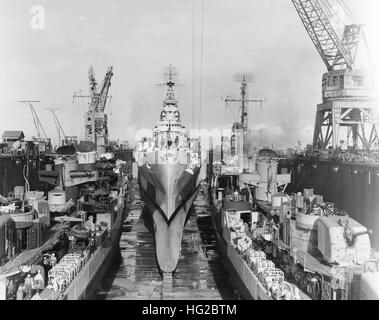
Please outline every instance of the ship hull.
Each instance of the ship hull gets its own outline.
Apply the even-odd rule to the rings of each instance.
[[[122,231],[122,225],[126,212],[127,200],[123,197],[119,199],[120,203],[114,224],[105,238],[104,242],[97,248],[83,267],[66,289],[61,293],[52,289],[45,288],[40,295],[41,300],[86,300],[93,299],[99,286],[105,275],[112,265],[119,251],[119,244]]]
[[[183,231],[188,215],[190,209],[199,190],[198,179],[200,168],[195,168],[192,173],[186,171],[187,166],[183,164],[152,164],[148,166],[144,165],[139,166],[138,171],[138,178],[140,193],[142,198],[145,202],[152,221],[156,248],[156,257],[160,270],[165,273],[172,273],[176,268],[179,258]]]

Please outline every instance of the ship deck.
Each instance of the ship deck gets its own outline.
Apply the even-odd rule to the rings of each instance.
[[[56,243],[61,235],[63,231],[63,225],[57,224],[48,230],[48,236],[47,234],[48,239],[43,245],[38,247],[34,249],[26,250],[22,252],[16,256],[11,260],[1,267],[0,268],[0,276],[8,276],[20,272],[20,267],[24,265],[28,265],[29,266],[33,264],[38,258],[40,258],[42,253],[47,250],[51,249]]]
[[[144,222],[143,205],[140,201],[137,185],[133,185],[131,197],[132,204],[128,215],[124,223],[124,228],[120,241],[120,255],[119,262],[112,267],[97,294],[96,299],[101,300],[105,299],[114,300],[150,300],[171,299],[194,300],[210,300],[235,299],[235,294],[232,285],[226,280],[228,276],[221,262],[221,257],[216,250],[215,234],[212,225],[209,206],[206,197],[200,192],[194,203],[190,217],[185,227],[182,242],[182,250],[177,269],[173,275],[172,288],[163,286],[163,281],[158,269],[155,254],[155,247],[153,235],[149,231]]]
[[[291,231],[293,235],[293,246],[297,247],[296,258],[299,263],[307,270],[314,273],[315,272],[322,274],[325,276],[332,277],[334,276],[334,271],[331,265],[330,265],[324,261],[320,252],[316,252],[308,253],[307,248],[308,240],[304,240],[301,235],[302,231],[298,231],[296,227],[296,221],[291,219]],[[257,201],[258,207],[266,213],[266,214],[270,215],[271,205],[266,203],[262,201]],[[354,265],[346,267],[346,270],[357,273],[363,273],[363,265]],[[279,248],[284,249],[291,251],[291,247],[289,246],[281,240],[272,242]]]

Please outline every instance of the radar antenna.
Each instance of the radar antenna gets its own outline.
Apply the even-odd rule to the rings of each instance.
[[[266,101],[266,98],[262,98],[248,99],[248,83],[253,82],[253,78],[252,73],[248,72],[241,72],[234,75],[234,82],[240,82],[241,84],[240,90],[241,94],[241,98],[237,99],[238,98],[233,98],[229,96],[224,99],[226,106],[228,107],[230,103],[235,102],[240,102],[241,104],[240,111],[241,109],[240,118],[240,125],[245,133],[248,129],[248,119],[247,104],[250,102],[259,102],[261,108],[264,101]]]

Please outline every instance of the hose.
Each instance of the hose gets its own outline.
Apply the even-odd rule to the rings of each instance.
[[[30,190],[30,185],[28,180],[26,176],[25,169],[27,165],[26,163],[23,168],[23,175],[25,182],[25,192],[31,191]]]

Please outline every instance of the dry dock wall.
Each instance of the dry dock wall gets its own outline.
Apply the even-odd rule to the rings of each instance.
[[[327,160],[295,159],[297,160],[281,160],[279,164],[279,170],[286,167],[291,173],[291,184],[287,186],[286,192],[299,192],[306,188],[313,188],[315,193],[324,196],[324,201],[334,202],[337,207],[348,212],[349,216],[356,220],[373,231],[371,238],[373,247],[379,249],[379,165],[358,163],[343,163]]]

